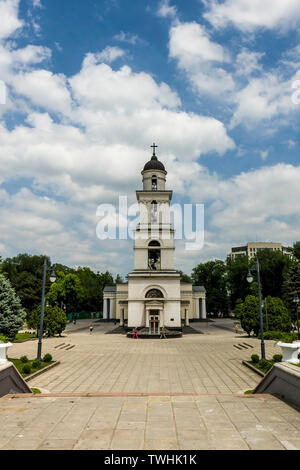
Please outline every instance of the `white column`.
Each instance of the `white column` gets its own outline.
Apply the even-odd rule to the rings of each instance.
[[[200,317],[199,304],[199,300],[201,299],[197,298],[195,299],[196,305],[196,319],[199,319]]]
[[[107,300],[105,297],[103,300],[103,319],[107,319]]]
[[[189,318],[188,309],[185,309],[185,325],[188,326],[189,326]]]
[[[111,320],[114,316],[114,299],[110,299],[110,313],[109,317]]]
[[[201,317],[202,319],[206,319],[207,318],[206,309],[206,299],[204,298],[202,298],[202,306]]]

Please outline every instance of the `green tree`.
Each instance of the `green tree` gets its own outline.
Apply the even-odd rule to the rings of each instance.
[[[41,302],[43,272],[43,268],[45,256],[43,255],[37,256],[33,256],[26,254],[20,254],[13,258],[8,258],[3,261],[2,266],[2,271],[9,280],[17,295],[20,299],[23,306],[28,313],[30,311]],[[46,289],[46,293],[50,286],[50,282],[49,278],[50,274],[50,265],[51,267],[50,259],[46,257],[48,269],[47,268]]]
[[[100,281],[98,275],[91,270],[90,268],[86,267],[79,267],[76,272],[81,284],[82,288],[82,297],[80,310],[86,312],[95,312],[101,310],[101,301],[102,291]]]
[[[63,302],[66,307],[66,311],[69,313],[78,312],[81,306],[83,298],[83,289],[78,275],[73,273],[65,274],[62,272],[57,272],[56,275],[56,282],[52,284],[48,293],[46,297],[49,302],[52,306],[56,305],[61,306]]]
[[[285,274],[288,270],[292,262],[289,256],[286,255],[279,251],[273,251],[265,249],[258,252],[258,256],[260,267],[261,278],[262,294],[263,298],[269,296],[273,297],[282,298],[283,296],[283,286]],[[256,271],[253,271],[254,276]]]
[[[240,319],[242,314],[243,299],[242,301],[242,299],[238,299],[235,306],[234,313],[236,318]]]
[[[256,336],[258,335],[260,329],[259,308],[259,302],[257,297],[252,295],[248,295],[242,305],[241,312],[241,326],[247,333],[249,337],[252,331],[253,331]]]
[[[205,287],[206,291],[207,311],[211,312],[215,315],[222,311],[223,315],[228,313],[227,279],[226,267],[223,261],[219,260],[209,261],[209,262],[200,264],[194,268],[191,277],[194,285],[201,285]]]
[[[122,277],[122,275],[121,277],[118,273],[115,279],[115,284],[120,284],[124,283],[124,281]]]
[[[8,279],[5,278],[3,274],[0,274],[0,334],[9,338],[9,340],[13,341],[20,328],[22,327],[26,318],[26,311],[22,308],[20,299],[17,296]]]
[[[184,272],[179,270],[176,272],[179,272],[181,276],[181,281],[184,282],[189,283],[193,283],[193,282],[192,278],[188,275],[184,273],[182,273]]]
[[[293,248],[293,255],[299,262],[300,260],[300,241],[298,241],[294,243]]]
[[[251,287],[247,281],[248,265],[248,257],[243,255],[235,258],[228,257],[226,261],[227,281],[228,288],[230,292],[231,308],[234,308],[239,298],[240,299],[245,300],[246,296],[251,294]]]
[[[300,262],[296,259],[292,261],[292,262],[286,274],[285,279],[283,285],[283,294],[285,303],[291,313],[295,311],[295,306],[293,301],[294,297],[294,293],[296,292],[300,298]]]
[[[291,317],[290,313],[284,304],[284,302],[279,298],[273,298],[269,295],[266,300],[267,300],[268,324],[268,331],[275,331],[290,332],[291,328]]]
[[[46,306],[45,308],[44,315],[43,330],[47,335],[48,337],[57,335],[61,335],[65,328],[67,324],[67,317],[65,312],[57,306]],[[37,307],[32,310],[28,316],[27,322],[29,327],[38,330],[40,326],[40,322],[41,308]]]

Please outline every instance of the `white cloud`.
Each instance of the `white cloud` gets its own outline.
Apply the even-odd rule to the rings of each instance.
[[[69,113],[71,105],[71,100],[69,92],[66,86],[66,77],[62,74],[58,75],[46,70],[35,70],[31,72],[19,73],[13,77],[12,82],[15,92],[26,97],[35,105],[40,107],[44,107],[49,110],[56,112]]]
[[[234,99],[237,105],[231,121],[231,127],[235,127],[241,123],[247,127],[251,127],[256,126],[258,122],[269,121],[275,117],[277,118],[291,116],[295,112],[299,111],[292,101],[292,83],[299,78],[300,72],[297,72],[291,79],[285,80],[275,73],[263,73],[260,77],[251,79],[245,88],[235,94]]]
[[[169,17],[174,20],[178,19],[177,18],[177,10],[176,6],[173,5],[172,7],[170,4],[170,0],[161,0],[158,6],[157,15],[164,18]]]
[[[136,35],[129,33],[123,32],[125,31],[120,31],[120,33],[114,36],[114,38],[116,41],[125,42],[134,45],[138,42],[142,42],[142,40]]]
[[[118,47],[111,46],[107,46],[104,50],[98,53],[94,54],[90,53],[85,57],[84,62],[85,65],[95,65],[98,63],[104,62],[107,63],[111,63],[120,57],[124,56],[125,55],[125,51]]]
[[[1,17],[0,26],[0,41],[12,35],[18,29],[22,28],[23,23],[18,17],[19,0],[0,0],[0,19]]]
[[[300,4],[298,0],[226,0],[222,2],[215,0],[211,0],[210,2],[204,1],[208,7],[208,11],[203,15],[214,27],[221,28],[232,24],[243,31],[251,31],[257,28],[261,27],[270,29],[275,28],[280,28],[285,30],[289,28],[294,28],[298,26],[300,22]]]
[[[234,89],[235,85],[231,74],[219,65],[230,61],[230,55],[222,46],[212,41],[204,27],[196,22],[191,23],[179,23],[171,27],[169,34],[170,38],[169,43],[169,56],[177,61],[179,69],[183,70],[198,93],[217,95],[223,94]]]

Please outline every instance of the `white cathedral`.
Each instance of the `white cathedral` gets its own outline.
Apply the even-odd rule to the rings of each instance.
[[[126,326],[131,329],[137,327],[147,334],[152,335],[158,335],[163,326],[169,330],[180,330],[183,324],[188,326],[190,320],[194,321],[206,319],[206,293],[204,287],[194,286],[190,283],[182,282],[178,271],[174,269],[174,254],[175,250],[174,233],[170,219],[170,204],[173,192],[165,188],[167,173],[164,166],[157,158],[154,143],[152,159],[146,163],[142,172],[143,182],[143,189],[136,192],[139,209],[139,222],[134,233],[134,269],[128,276],[128,282],[104,288],[103,319],[120,321],[120,326]]]

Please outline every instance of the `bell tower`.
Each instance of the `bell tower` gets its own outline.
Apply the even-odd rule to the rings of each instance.
[[[143,182],[143,190],[138,190],[136,194],[139,207],[139,223],[135,232],[135,241],[134,245],[135,257],[135,263],[134,270],[159,271],[174,270],[174,252],[175,248],[174,239],[174,231],[172,228],[170,217],[170,204],[173,192],[165,189],[167,173],[164,166],[158,159],[156,155],[156,150],[157,146],[152,144],[153,154],[151,160],[146,163],[142,172]]]
[[[165,188],[167,172],[162,162],[157,159],[156,152],[157,145],[152,144],[153,153],[151,159],[146,163],[142,171],[143,190],[135,191],[139,207],[139,222],[134,233],[134,269],[128,276],[128,327],[145,327],[150,334],[157,334],[162,326],[180,328],[181,324],[180,275],[174,268],[174,253],[175,249],[174,234],[170,219],[170,204],[172,197],[172,191]]]

